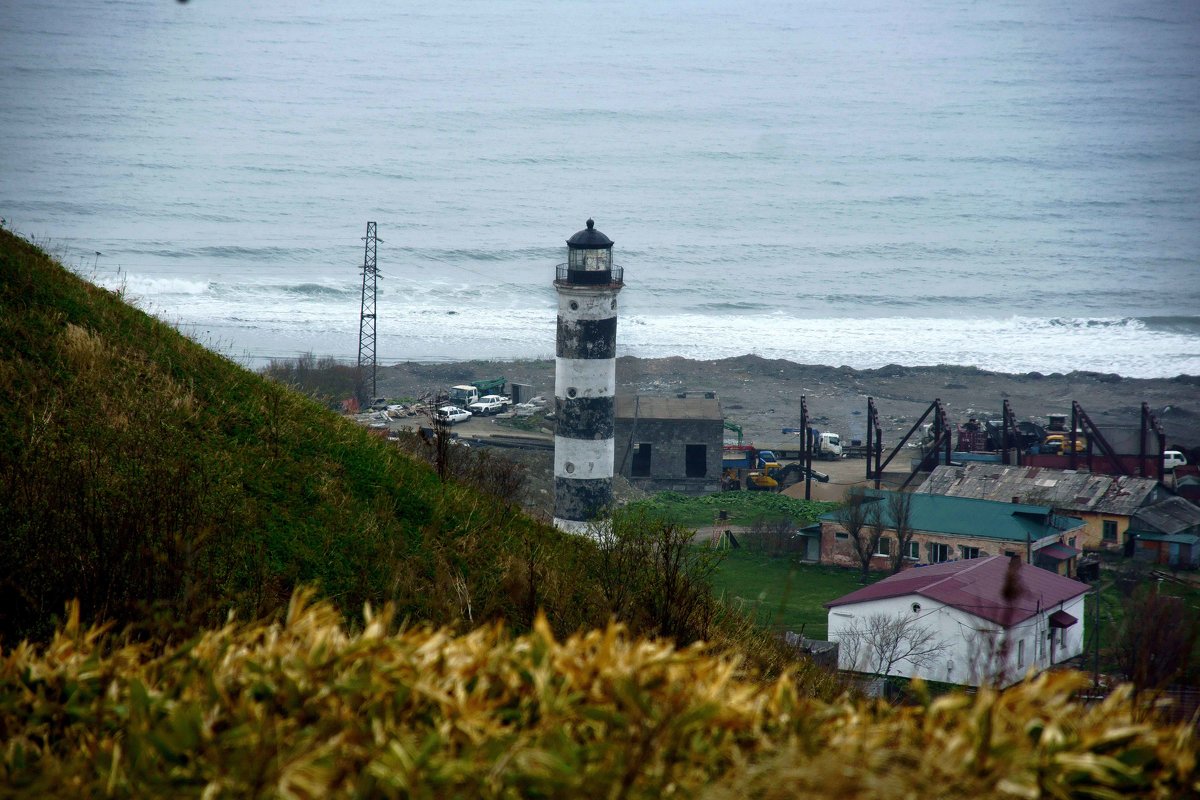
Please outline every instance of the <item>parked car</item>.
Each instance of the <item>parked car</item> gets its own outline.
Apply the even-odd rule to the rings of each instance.
[[[1186,457],[1181,451],[1175,450],[1168,450],[1163,452],[1163,469],[1168,472],[1172,471],[1179,466],[1185,466],[1188,462]]]
[[[442,406],[435,411],[435,418],[439,421],[448,424],[454,424],[466,421],[471,418],[472,413],[456,406]]]
[[[511,399],[507,397],[499,395],[487,395],[482,397],[478,400],[468,405],[467,408],[472,414],[483,416],[497,414],[508,409],[511,404]]]

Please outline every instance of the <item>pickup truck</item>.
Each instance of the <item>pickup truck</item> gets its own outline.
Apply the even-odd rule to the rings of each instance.
[[[508,409],[511,404],[511,399],[507,397],[499,395],[487,395],[482,397],[478,400],[468,405],[467,409],[473,414],[481,416],[492,415],[500,413]]]

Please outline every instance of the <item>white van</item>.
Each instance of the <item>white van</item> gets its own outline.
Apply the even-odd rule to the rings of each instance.
[[[1187,459],[1181,451],[1175,450],[1168,450],[1163,452],[1163,469],[1168,472],[1173,471],[1175,467],[1187,465]]]

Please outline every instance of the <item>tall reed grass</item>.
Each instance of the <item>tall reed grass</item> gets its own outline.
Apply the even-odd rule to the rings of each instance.
[[[366,610],[356,632],[346,629],[341,612],[303,592],[293,596],[285,619],[272,624],[229,622],[164,651],[81,624],[77,605],[44,648],[24,643],[1,653],[0,665],[0,783],[14,796],[201,797],[510,797],[907,798],[916,797],[1049,798],[1187,797],[1199,791],[1194,727],[1135,721],[1125,695],[1088,708],[1071,699],[1086,679],[1071,673],[1048,674],[1000,693],[952,694],[902,709],[846,696],[828,702],[806,697],[788,673],[766,683],[752,678],[736,655],[631,636],[619,623],[560,639],[541,618],[528,634],[513,636],[502,625],[486,625],[459,636],[446,629],[398,626],[394,609]]]

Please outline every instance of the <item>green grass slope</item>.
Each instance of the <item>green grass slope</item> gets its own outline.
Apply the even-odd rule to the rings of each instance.
[[[244,619],[281,608],[299,584],[313,583],[346,610],[367,602],[396,601],[402,615],[438,623],[475,623],[497,617],[518,621],[529,597],[529,574],[536,572],[539,585],[555,589],[536,598],[555,624],[569,629],[588,622],[585,599],[573,595],[579,548],[556,532],[523,516],[510,504],[437,479],[427,466],[288,389],[254,374],[180,335],[175,329],[128,305],[120,296],[82,281],[34,245],[0,230],[0,556],[0,637],[45,636],[69,599],[79,597],[86,618],[186,626],[219,618],[235,608]],[[514,555],[536,551],[536,560]]]

